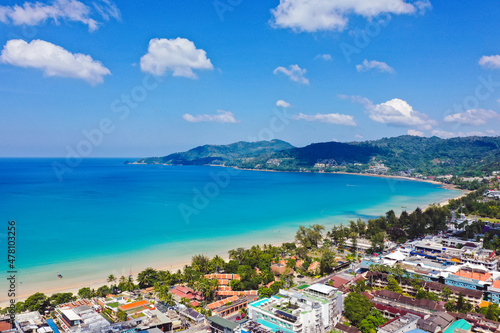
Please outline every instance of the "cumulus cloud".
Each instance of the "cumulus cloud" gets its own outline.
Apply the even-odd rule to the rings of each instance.
[[[500,69],[500,55],[493,55],[491,56],[484,56],[480,58],[479,63],[482,67],[486,68],[495,69]]]
[[[332,60],[332,56],[329,54],[319,54],[313,59],[317,60],[321,60],[328,61]]]
[[[276,106],[280,107],[287,108],[291,107],[291,104],[283,100],[279,100],[276,102]]]
[[[386,63],[385,62],[381,62],[374,60],[369,61],[365,59],[362,64],[356,65],[356,68],[358,72],[365,72],[374,69],[380,71],[380,72],[395,73],[395,70]]]
[[[424,135],[424,133],[420,131],[411,129],[409,129],[407,133],[409,135],[414,136],[418,136],[423,137]]]
[[[342,114],[337,113],[331,114],[324,114],[308,115],[300,113],[300,114],[293,117],[295,120],[316,121],[326,123],[342,125],[349,126],[357,126],[353,116]]]
[[[500,120],[500,115],[494,111],[490,110],[478,109],[471,109],[461,113],[457,113],[446,116],[444,119],[445,122],[453,122],[468,125],[478,126],[487,124],[490,120],[495,119]]]
[[[286,75],[293,81],[303,84],[309,84],[309,80],[305,77],[306,69],[301,69],[298,65],[294,64],[296,65],[291,65],[287,68],[289,69],[280,66],[276,68],[273,72],[275,75],[279,73],[282,73]]]
[[[350,1],[342,0],[280,0],[280,4],[275,8],[271,10],[273,17],[271,23],[274,28],[289,28],[297,32],[313,32],[323,30],[335,30],[340,31],[344,30],[348,23],[348,15],[353,14],[359,15],[369,19],[382,13],[397,14],[395,15],[422,13],[431,6],[429,1],[418,1],[414,5],[403,0],[354,0]]]
[[[0,56],[0,62],[11,65],[26,68],[34,68],[43,70],[45,76],[57,76],[82,79],[93,85],[98,83],[102,83],[105,76],[110,74],[110,70],[103,66],[101,62],[93,60],[91,56],[78,53],[74,54],[57,45],[41,40],[34,40],[28,43],[23,40],[16,39],[8,41],[4,47]]]
[[[430,119],[427,115],[414,110],[406,101],[396,98],[386,102],[375,105],[372,107],[368,108],[369,117],[376,122],[401,126],[415,126],[425,130],[430,130],[436,123],[435,121]]]
[[[56,0],[49,4],[45,4],[38,2],[26,2],[21,6],[17,5],[11,6],[0,6],[0,22],[16,25],[27,25],[31,26],[38,25],[48,20],[52,20],[57,24],[62,20],[78,22],[82,23],[88,26],[89,31],[94,31],[98,29],[100,23],[90,16],[92,12],[90,7],[77,0]],[[100,0],[93,3],[94,7],[104,20],[108,20],[112,17],[116,19],[120,19],[120,12],[114,3],[108,0]]]
[[[179,76],[194,79],[198,77],[192,70],[212,70],[213,66],[205,51],[201,49],[197,49],[194,43],[186,38],[179,38],[173,39],[162,39],[156,38],[150,40],[147,54],[141,57],[140,64],[142,71],[160,76],[165,74],[168,71],[172,71],[174,76]]]
[[[202,122],[208,122],[231,123],[238,123],[241,121],[236,120],[234,115],[232,112],[221,110],[217,110],[218,114],[214,115],[205,114],[203,115],[198,115],[194,116],[190,114],[185,114],[182,116],[184,120],[195,123]]]

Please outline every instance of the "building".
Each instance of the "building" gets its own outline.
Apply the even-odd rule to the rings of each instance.
[[[373,301],[387,305],[400,307],[406,310],[413,311],[430,314],[436,311],[445,311],[444,306],[436,302],[426,299],[420,299],[420,300],[409,297],[404,296],[401,294],[392,291],[386,290],[378,290],[374,291],[374,296]]]
[[[202,301],[204,298],[201,292],[196,292],[193,290],[187,287],[183,286],[178,286],[176,287],[171,289],[170,291],[173,295],[177,296],[179,300],[183,298],[186,298],[191,301]]]
[[[490,296],[490,301],[497,304],[500,304],[500,280],[496,280],[492,285],[488,287],[488,291]]]
[[[477,269],[463,268],[456,272],[457,273],[449,274],[444,280],[445,284],[452,286],[460,287],[473,290],[487,290],[487,285],[491,285],[492,281],[492,274],[484,269]]]
[[[280,330],[286,332],[308,332],[312,331],[323,332],[331,330],[334,328],[340,318],[343,308],[343,294],[335,288],[320,284],[315,284],[303,290],[303,292],[296,292],[280,290],[278,297],[265,298],[249,304],[249,318],[268,329],[275,331]]]
[[[212,316],[207,319],[209,327],[211,333],[234,333],[236,329],[239,325],[235,323],[225,319],[218,316]]]
[[[221,317],[225,317],[237,313],[242,309],[248,307],[249,302],[256,300],[259,297],[256,295],[250,295],[246,296],[238,297],[240,296],[234,296],[209,304],[208,307],[212,312],[212,314],[217,315]]]
[[[19,314],[16,314],[15,319],[15,326],[19,332],[30,333],[46,333],[53,332],[53,330],[37,310],[32,312],[23,313]]]
[[[390,321],[378,328],[377,333],[402,333],[410,331],[417,328],[417,323],[421,318],[418,316],[408,313],[394,320]]]
[[[436,312],[424,319],[419,319],[417,323],[418,328],[428,332],[433,333],[443,332],[456,320],[453,316],[445,312]]]

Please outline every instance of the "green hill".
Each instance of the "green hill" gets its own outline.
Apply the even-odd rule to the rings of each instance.
[[[192,165],[206,165],[210,164],[225,165],[230,165],[234,166],[248,158],[268,156],[275,152],[295,147],[285,141],[277,140],[270,141],[250,142],[239,142],[227,145],[206,145],[197,147],[186,152],[175,153],[162,157],[152,157],[138,160],[136,163],[157,164]]]
[[[288,143],[279,140],[255,142],[256,143],[242,142],[221,146],[206,145],[181,153],[177,153],[162,157],[149,158],[137,161],[143,163],[152,163],[194,165],[214,164],[254,169],[285,171],[330,171],[365,172],[395,174],[410,174],[437,175],[452,174],[473,176],[500,170],[500,137],[470,137],[443,139],[436,137],[426,138],[407,135],[371,141],[342,143],[336,142],[315,143],[301,148],[294,147]]]

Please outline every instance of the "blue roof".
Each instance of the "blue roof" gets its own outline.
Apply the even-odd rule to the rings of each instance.
[[[462,319],[459,320],[454,322],[444,333],[454,333],[455,329],[459,328],[461,329],[468,330],[471,328],[471,324],[469,324],[466,320]]]

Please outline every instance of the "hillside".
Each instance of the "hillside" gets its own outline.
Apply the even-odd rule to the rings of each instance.
[[[446,139],[435,137],[428,138],[407,135],[371,141],[345,143],[335,142],[315,143],[298,149],[283,141],[277,140],[252,143],[240,142],[223,146],[214,146],[208,145],[195,148],[186,152],[173,154],[163,157],[149,158],[137,161],[143,163],[152,163],[194,165],[215,164],[254,169],[286,171],[330,171],[363,172],[395,174],[405,174],[442,175],[446,174],[475,175],[500,170],[500,137],[469,137]]]
[[[249,158],[253,158],[258,156],[263,157],[271,155],[273,153],[295,147],[290,144],[280,140],[273,140],[271,141],[249,142],[239,142],[227,145],[206,145],[197,147],[186,152],[176,153],[161,157],[152,157],[138,160],[137,163],[156,164],[191,165],[205,165],[209,164],[226,165],[236,165],[245,159]]]

